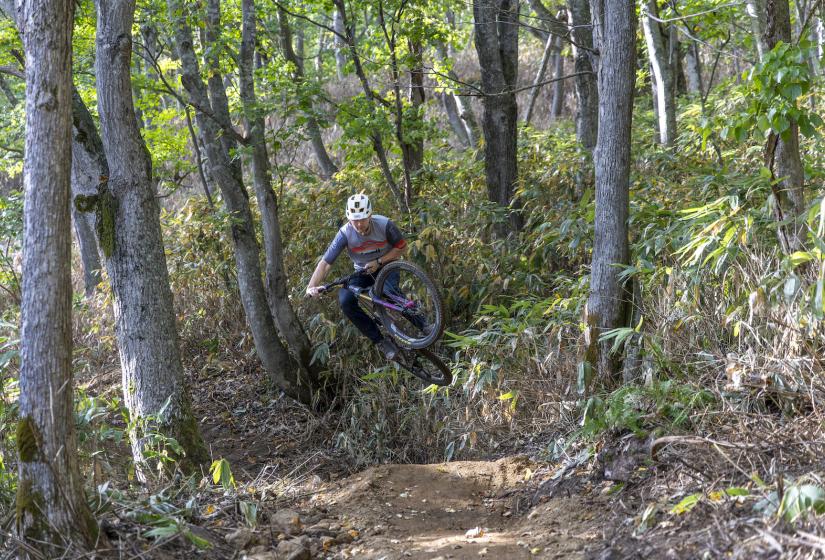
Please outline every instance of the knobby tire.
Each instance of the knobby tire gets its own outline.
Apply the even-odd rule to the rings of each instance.
[[[381,297],[386,279],[394,271],[402,271],[410,273],[423,285],[426,290],[429,302],[434,307],[436,315],[436,321],[431,332],[426,336],[419,338],[415,338],[405,335],[403,329],[396,325],[396,317],[391,314],[389,310],[379,305],[378,312],[384,326],[393,338],[403,346],[407,348],[418,349],[424,349],[431,345],[442,336],[444,328],[444,320],[443,301],[434,283],[420,267],[408,261],[393,261],[382,268],[376,278],[374,290],[377,295]]]

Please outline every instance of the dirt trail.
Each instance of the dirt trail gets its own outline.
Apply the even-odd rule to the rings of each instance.
[[[460,462],[430,465],[381,465],[329,484],[297,509],[313,517],[324,514],[311,532],[330,525],[334,531],[339,526],[358,533],[353,542],[315,549],[313,557],[331,558],[398,559],[410,558],[431,559],[475,559],[588,558],[604,548],[597,504],[580,493],[554,498],[530,507],[535,491],[529,483],[536,466],[524,458],[516,457],[490,462]]]
[[[267,402],[261,395],[262,388],[250,378],[241,383],[226,384],[211,377],[200,382],[201,391],[195,394],[195,409],[204,420],[203,433],[215,456],[228,458],[239,480],[253,481],[255,486],[264,487],[267,472],[292,473],[306,482],[291,491],[305,497],[297,501],[284,496],[275,507],[261,502],[266,520],[253,537],[241,534],[229,537],[230,527],[212,528],[233,542],[222,542],[237,553],[233,556],[253,560],[283,560],[306,548],[304,559],[463,559],[598,558],[607,547],[603,533],[611,506],[599,487],[580,482],[584,477],[573,477],[575,486],[551,478],[561,468],[534,463],[522,455],[493,461],[456,462],[425,465],[379,465],[346,477],[333,455],[319,452],[318,442],[308,443],[306,433],[328,430],[326,424],[313,423],[310,413],[281,399]],[[290,510],[301,520],[290,524]],[[553,486],[552,498],[543,495]]]

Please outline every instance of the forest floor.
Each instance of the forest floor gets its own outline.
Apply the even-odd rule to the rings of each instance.
[[[104,517],[102,525],[123,558],[216,558],[262,560],[341,559],[502,559],[561,558],[608,560],[623,558],[821,558],[825,552],[825,524],[818,517],[794,529],[779,518],[754,512],[759,496],[726,495],[725,490],[743,469],[763,472],[781,462],[788,473],[816,471],[821,451],[821,420],[814,419],[800,441],[817,442],[807,462],[784,461],[777,449],[793,450],[782,425],[769,434],[762,419],[744,417],[739,427],[725,426],[714,436],[742,442],[758,430],[764,450],[747,443],[727,443],[719,456],[698,438],[670,441],[651,462],[649,444],[627,435],[615,438],[617,445],[582,446],[557,462],[542,461],[538,448],[516,449],[480,460],[421,465],[383,464],[356,471],[333,447],[336,419],[317,416],[286,398],[274,398],[256,371],[235,372],[230,380],[224,370],[206,368],[192,380],[194,408],[213,458],[228,459],[238,487],[230,492],[204,482],[197,488],[195,512],[186,522],[189,531],[210,544],[200,550],[180,534],[155,540],[142,537],[146,530],[122,515]],[[692,493],[699,493],[695,504],[680,513],[673,507]],[[253,523],[242,513],[249,502],[256,506]],[[104,381],[108,391],[117,392],[119,384],[115,376]],[[797,422],[795,434],[806,431]]]

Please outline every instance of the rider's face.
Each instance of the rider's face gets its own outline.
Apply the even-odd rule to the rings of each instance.
[[[354,220],[349,220],[352,225],[360,235],[365,235],[369,232],[371,223],[371,218],[367,217],[362,219]]]

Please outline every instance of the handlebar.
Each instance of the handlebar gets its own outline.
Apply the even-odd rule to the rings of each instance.
[[[329,291],[333,288],[339,286],[344,286],[351,280],[358,277],[370,274],[365,271],[357,271],[349,275],[341,277],[327,284],[323,285],[319,287],[319,293],[324,293]]]

